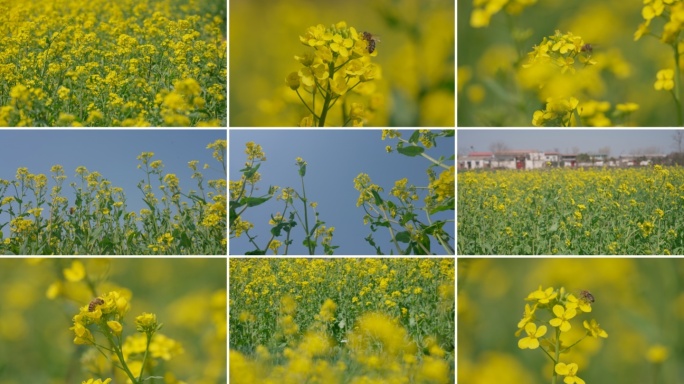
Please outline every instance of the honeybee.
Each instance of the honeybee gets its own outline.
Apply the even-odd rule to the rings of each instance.
[[[95,309],[97,305],[100,305],[104,304],[104,300],[98,297],[98,298],[93,299],[89,304],[88,306],[88,310],[89,312],[93,312]]]
[[[592,44],[588,43],[582,45],[580,49],[581,52],[586,52],[590,54],[593,53],[593,48]]]
[[[366,40],[368,42],[367,49],[369,54],[373,53],[375,49],[377,41],[378,42],[380,42],[380,39],[376,36],[369,32],[364,31],[362,34],[362,39]]]
[[[585,301],[588,302],[593,303],[595,302],[595,298],[594,297],[589,291],[585,290],[581,290],[580,293],[580,299]]]

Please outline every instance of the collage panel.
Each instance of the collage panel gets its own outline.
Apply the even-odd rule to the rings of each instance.
[[[455,127],[455,0],[348,0],[344,1],[274,0],[231,0],[230,5],[230,127]]]
[[[458,384],[496,383],[628,383],[666,383],[680,381],[684,347],[681,336],[684,323],[683,301],[684,259],[678,258],[459,258],[458,263],[458,331]]]
[[[540,0],[517,1],[466,0],[458,2],[457,28],[458,82],[458,127],[684,127],[684,113],[682,101],[682,79],[684,38],[681,32],[684,26],[679,20],[684,11],[678,1],[657,1],[585,0],[566,2]]]
[[[231,129],[229,133],[230,145],[230,177],[229,230],[231,255],[408,255],[453,255],[455,225],[454,166],[455,130],[246,130]]]
[[[226,151],[227,143],[225,130],[54,130],[30,130],[0,129],[0,141],[3,145],[0,160],[4,167],[0,171],[0,255],[227,255]]]
[[[180,0],[26,0],[3,2],[0,10],[0,33],[3,50],[0,56],[0,127],[227,127],[227,2],[211,0],[184,1]]]
[[[317,382],[322,383],[453,383],[455,350],[454,258],[229,258],[229,369],[230,382],[236,384]]]
[[[458,133],[458,254],[466,255],[684,255],[684,173],[681,168],[684,163],[684,131],[671,129],[587,130],[520,130],[460,129]]]
[[[37,259],[0,258],[0,357],[0,382],[7,384],[32,383],[84,383],[88,384],[143,383],[174,384],[191,383],[224,384],[227,379],[227,296],[227,259],[217,258],[122,258],[102,259],[49,258]]]

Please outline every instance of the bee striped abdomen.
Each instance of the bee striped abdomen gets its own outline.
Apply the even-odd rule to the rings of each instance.
[[[588,302],[593,303],[595,302],[595,298],[594,297],[590,292],[586,290],[582,290],[580,293],[580,298]]]
[[[89,312],[93,312],[95,309],[97,305],[101,305],[104,304],[104,300],[100,298],[95,298],[89,303],[88,310]]]
[[[374,52],[376,45],[377,41],[379,41],[376,36],[375,36],[369,32],[363,32],[362,35],[362,39],[367,41],[367,50],[369,54]]]

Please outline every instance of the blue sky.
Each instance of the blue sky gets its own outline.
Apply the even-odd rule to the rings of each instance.
[[[396,146],[396,139],[381,141],[381,130],[266,130],[258,129],[238,130],[232,129],[229,134],[229,180],[238,180],[247,157],[244,152],[246,142],[253,141],[261,146],[268,160],[260,166],[261,182],[257,185],[261,188],[253,196],[267,195],[269,185],[292,186],[301,194],[301,183],[295,161],[296,156],[302,157],[308,164],[304,181],[308,200],[318,202],[319,217],[327,227],[335,226],[333,245],[339,245],[335,255],[352,255],[375,254],[374,249],[364,239],[371,232],[369,226],[363,226],[364,209],[355,205],[359,193],[354,187],[353,179],[360,173],[367,173],[374,184],[378,184],[388,193],[395,181],[407,177],[411,185],[426,186],[429,180],[425,171],[430,163],[420,156],[412,158],[394,152],[388,154],[384,149],[388,145]],[[256,242],[263,248],[270,237],[268,221],[271,214],[283,211],[284,203],[274,198],[260,206],[248,209],[243,218],[253,223],[256,227],[249,233],[258,235]],[[434,158],[452,156],[455,150],[453,139],[438,138],[438,147],[429,149],[426,153]],[[241,254],[255,249],[244,236],[229,240],[230,254]],[[304,236],[302,228],[299,224],[293,231],[294,242],[290,247],[290,255],[309,254],[301,244]],[[385,228],[373,234],[375,241],[387,255],[390,251],[389,236]],[[447,217],[454,219],[453,210],[436,219]],[[407,139],[413,131],[402,131],[402,137]],[[441,250],[433,241],[432,251]],[[426,222],[424,214],[419,214],[420,221]],[[301,200],[296,208],[301,211]],[[317,253],[324,252],[319,245]],[[448,232],[453,234],[453,224]]]
[[[542,129],[459,129],[457,133],[457,146],[459,155],[464,155],[471,151],[471,146],[477,151],[489,151],[492,143],[500,142],[504,143],[511,149],[550,151],[556,148],[562,153],[572,153],[573,146],[579,148],[580,153],[596,153],[601,147],[610,147],[610,155],[617,157],[621,155],[628,155],[641,150],[654,153],[650,150],[657,150],[661,153],[666,154],[677,150],[672,137],[676,131],[671,129],[595,129],[589,130],[573,128],[564,130]]]
[[[186,164],[192,160],[199,160],[199,168],[204,164],[210,164],[210,169],[202,171],[206,180],[224,178],[223,169],[218,162],[211,157],[212,150],[205,149],[207,145],[218,139],[226,139],[226,130],[163,130],[157,129],[145,130],[141,129],[129,130],[40,130],[32,129],[14,130],[2,129],[0,133],[0,179],[14,180],[18,167],[27,167],[30,172],[36,174],[42,173],[49,177],[48,194],[54,182],[50,177],[50,167],[58,164],[63,166],[67,177],[63,185],[63,194],[73,203],[73,190],[68,184],[77,181],[75,170],[78,166],[85,166],[90,172],[97,171],[114,186],[122,187],[126,195],[128,210],[138,211],[145,206],[142,200],[142,194],[137,188],[137,183],[145,177],[145,173],[137,168],[139,162],[136,158],[143,152],[154,152],[153,160],[162,160],[165,166],[164,173],[174,173],[179,177],[181,189],[186,193],[191,189],[198,190],[195,180],[190,178],[192,172]],[[0,223],[6,223],[10,217],[4,212],[0,217]],[[14,190],[11,186],[6,193],[14,196]],[[2,231],[8,236],[8,225]],[[159,197],[161,192],[157,188],[155,192]]]

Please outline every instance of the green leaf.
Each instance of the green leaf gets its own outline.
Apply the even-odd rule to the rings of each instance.
[[[455,131],[454,129],[450,129],[448,130],[443,130],[442,133],[444,136],[445,137],[453,137],[455,133]]]
[[[299,175],[302,177],[304,177],[306,173],[306,164],[302,165],[301,165],[299,169]]]
[[[316,242],[309,238],[305,238],[302,242],[302,243],[307,249],[311,246],[315,247],[316,246]]]
[[[433,208],[429,211],[429,214],[432,215],[438,212],[449,210],[455,210],[455,199],[453,198],[449,198],[449,199],[444,201],[439,205]]]
[[[206,200],[200,196],[192,195],[187,196],[196,202],[198,202],[202,204],[206,204]]]
[[[363,239],[366,241],[373,247],[375,248],[377,256],[378,255],[383,255],[383,254],[379,246],[377,246],[373,239],[372,234],[369,234],[369,236]]]
[[[247,167],[239,171],[244,173],[242,174],[248,179],[252,178],[259,168],[261,164],[261,162],[254,167]]]
[[[309,236],[313,236],[313,235],[315,231],[319,226],[324,224],[325,223],[317,219],[317,221],[313,228],[310,230],[309,235]]]
[[[410,242],[411,239],[410,234],[408,231],[403,231],[398,233],[397,233],[395,237],[397,241],[404,242],[402,243],[406,243]]]
[[[254,207],[260,205],[269,200],[272,196],[269,196],[265,197],[247,197],[243,198],[240,202],[247,205],[249,207]]]
[[[424,148],[417,146],[407,146],[409,147],[397,148],[398,152],[402,154],[407,156],[412,157],[422,154],[424,152]]]
[[[375,204],[378,206],[381,206],[383,203],[383,201],[381,197],[380,196],[377,191],[373,190],[371,190],[371,194],[372,193],[375,200]]]
[[[264,255],[266,254],[266,250],[258,250],[257,248],[257,250],[246,252],[245,255]]]
[[[390,226],[390,225],[389,221],[379,218],[371,224],[375,226],[380,226],[389,228]]]
[[[437,231],[441,230],[446,221],[440,220],[442,221],[437,221],[433,223],[429,226],[424,228],[424,232],[427,234],[434,235],[434,232]]]
[[[401,216],[400,225],[403,226],[408,222],[412,220],[417,216],[415,213],[411,212],[407,212]]]
[[[296,221],[290,221],[288,222],[281,222],[271,229],[271,234],[272,232],[273,236],[277,237],[281,236],[281,231],[284,230],[284,231],[289,233],[292,227],[296,226]]]
[[[420,134],[419,130],[415,130],[411,136],[408,141],[413,144],[417,143],[419,139],[420,135]]]

